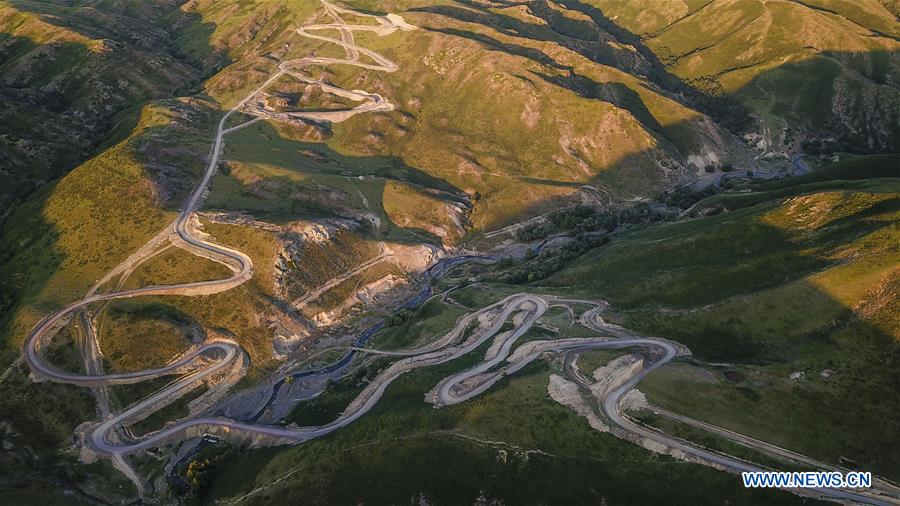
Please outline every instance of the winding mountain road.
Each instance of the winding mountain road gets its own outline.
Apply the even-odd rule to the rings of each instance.
[[[647,375],[685,352],[684,347],[663,339],[635,336],[621,326],[605,323],[598,315],[599,305],[583,314],[581,322],[590,328],[617,334],[614,338],[561,339],[549,341],[532,341],[521,346],[510,355],[511,346],[538,318],[547,308],[549,302],[539,296],[523,294],[521,300],[537,308],[511,333],[505,339],[496,354],[473,367],[442,380],[426,398],[438,406],[456,404],[480,394],[505,376],[515,373],[544,353],[580,352],[595,349],[647,348],[653,350],[659,356],[648,365],[634,370],[631,376],[616,378],[620,384],[598,402],[605,417],[620,429],[633,436],[658,443],[668,448],[678,450],[698,460],[736,473],[763,471],[767,470],[732,457],[710,451],[637,424],[624,414],[621,400]],[[793,492],[814,495],[836,500],[879,505],[900,504],[897,487],[878,479],[870,491],[859,491],[825,488],[803,490],[789,489]],[[590,386],[574,367],[574,361],[565,360],[566,376],[583,387]],[[718,435],[734,440],[738,439],[727,431],[711,425]],[[790,451],[793,459],[800,459],[807,464],[816,463],[811,459]],[[489,374],[485,374],[505,358],[509,364]],[[579,303],[588,303],[591,301],[571,301]],[[823,467],[830,470],[834,467]]]
[[[340,64],[352,65],[368,69],[392,72],[399,68],[396,64],[375,52],[355,45],[352,33],[357,30],[367,30],[383,36],[398,30],[414,29],[397,15],[375,16],[341,8],[321,0],[326,12],[334,19],[335,23],[312,25],[298,28],[296,33],[307,38],[337,44],[347,49],[348,59],[310,57],[283,62],[275,73],[231,108],[218,122],[207,165],[202,179],[191,193],[178,217],[159,234],[106,275],[88,292],[87,296],[62,308],[40,321],[26,337],[24,357],[37,381],[45,380],[85,386],[101,386],[134,383],[185,371],[201,359],[215,358],[213,362],[189,373],[177,381],[103,421],[91,431],[89,442],[94,450],[111,455],[122,455],[160,444],[168,434],[184,430],[187,426],[177,426],[134,443],[113,443],[106,436],[112,431],[158,404],[183,393],[192,385],[234,363],[243,352],[236,342],[225,340],[209,343],[192,350],[164,367],[130,372],[103,374],[80,374],[63,371],[46,362],[41,352],[45,345],[70,318],[92,304],[112,300],[155,295],[171,295],[194,296],[222,292],[246,282],[252,276],[253,262],[244,252],[198,238],[192,228],[193,214],[199,206],[219,163],[225,135],[258,121],[259,117],[228,129],[225,124],[235,112],[243,110],[269,86],[286,74],[323,87],[326,92],[366,103],[355,108],[339,111],[291,112],[293,118],[338,122],[363,112],[393,109],[392,105],[380,96],[357,90],[345,90],[305,76],[296,70],[311,65]],[[229,267],[234,272],[229,278],[95,293],[105,282],[130,271],[155,253],[157,249],[174,236],[181,242],[180,246],[195,254],[213,259]],[[378,26],[345,25],[338,12],[374,20]],[[227,421],[201,419],[189,422],[191,427],[212,423],[249,430],[253,427]],[[335,39],[311,32],[335,29],[341,33],[341,39]],[[360,55],[369,56],[375,63],[360,62]],[[266,433],[265,427],[256,432]]]
[[[687,350],[671,341],[637,336],[624,328],[601,321],[599,304],[589,301],[572,301],[596,306],[582,315],[580,323],[604,335],[592,338],[528,341],[513,351],[513,346],[543,316],[550,304],[559,305],[565,301],[531,294],[515,294],[461,318],[452,330],[434,342],[412,351],[386,352],[356,348],[360,352],[404,355],[373,379],[332,423],[311,427],[288,427],[254,424],[221,417],[197,417],[170,423],[161,430],[126,441],[110,437],[119,427],[180,396],[200,382],[239,364],[244,352],[236,342],[225,340],[210,342],[190,350],[164,367],[139,371],[105,374],[89,369],[85,375],[63,371],[46,362],[41,351],[59,327],[84,310],[93,303],[149,295],[199,295],[229,290],[249,280],[253,273],[252,260],[242,252],[199,238],[192,220],[219,162],[225,135],[262,118],[340,122],[362,112],[391,110],[393,106],[379,95],[363,91],[342,89],[305,75],[299,70],[307,66],[339,64],[392,73],[400,67],[380,54],[355,44],[352,32],[363,30],[382,35],[414,28],[397,15],[375,16],[345,9],[320,0],[332,23],[310,25],[296,29],[301,37],[338,45],[345,50],[346,58],[309,57],[281,63],[275,73],[231,108],[219,121],[203,178],[192,192],[176,220],[102,280],[110,280],[150,257],[155,248],[176,236],[190,252],[215,259],[232,270],[232,275],[224,279],[96,293],[100,282],[84,298],[66,306],[39,322],[26,338],[25,357],[35,379],[93,387],[132,383],[179,373],[182,377],[120,412],[111,414],[89,429],[84,442],[91,450],[121,461],[123,456],[205,434],[215,434],[239,440],[251,439],[261,445],[293,444],[326,435],[357,420],[375,406],[393,380],[410,371],[448,362],[473,352],[493,337],[494,341],[483,361],[468,370],[444,378],[426,397],[437,406],[456,404],[483,393],[503,377],[516,372],[546,353],[563,353],[593,349],[639,348],[652,349],[658,358],[620,379],[621,383],[598,402],[602,412],[611,422],[628,434],[683,451],[704,462],[737,472],[760,469],[742,461],[709,451],[636,424],[622,413],[622,398],[647,375]],[[322,87],[325,92],[364,103],[345,110],[274,113],[251,103],[269,86],[285,75]],[[816,489],[817,495],[841,501],[888,504],[886,500],[850,490]],[[245,123],[226,129],[227,120],[238,110],[258,116]],[[373,20],[375,25],[347,25],[339,15],[346,14]],[[339,32],[340,39],[317,34],[325,29]],[[571,379],[583,382],[585,378],[572,370]],[[501,331],[508,319],[513,322],[513,330]],[[374,63],[359,61],[364,55]]]

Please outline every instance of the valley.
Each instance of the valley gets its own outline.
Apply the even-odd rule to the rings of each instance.
[[[311,503],[653,503],[676,502],[898,504],[897,387],[900,188],[896,138],[900,85],[895,16],[875,0],[856,10],[842,2],[670,2],[658,11],[640,2],[283,2],[275,0],[229,3],[37,2],[2,2],[1,70],[8,85],[38,55],[10,37],[30,37],[56,55],[59,37],[90,45],[103,33],[137,33],[130,20],[142,15],[160,27],[149,40],[133,40],[137,72],[179,93],[147,89],[139,96],[115,97],[97,124],[118,118],[121,132],[77,140],[84,152],[56,146],[68,157],[43,174],[32,153],[5,152],[38,172],[2,171],[31,182],[13,185],[0,239],[4,348],[0,392],[4,452],[0,496],[24,505],[52,497],[62,503],[262,503],[303,496]],[[766,470],[872,471],[870,488],[743,489],[739,473]],[[782,17],[828,28],[813,48],[808,31],[785,35],[777,25]],[[105,13],[96,27],[73,36],[86,17],[86,8]],[[689,39],[698,24],[712,27],[706,48]],[[148,63],[173,73],[152,77],[140,68]],[[339,480],[363,481],[367,486],[329,487]],[[766,27],[756,39],[746,31],[754,22]],[[165,56],[148,56],[165,39]]]

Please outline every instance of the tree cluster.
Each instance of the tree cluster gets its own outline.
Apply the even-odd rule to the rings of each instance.
[[[609,239],[605,234],[581,234],[572,241],[566,244],[560,249],[552,253],[544,253],[516,268],[500,274],[497,279],[503,282],[516,284],[536,281],[545,278],[561,269],[571,260],[582,255],[591,249],[607,243]]]

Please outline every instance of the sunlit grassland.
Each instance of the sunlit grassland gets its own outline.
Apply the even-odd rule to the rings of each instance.
[[[147,297],[133,304],[140,306],[160,304],[171,307],[181,313],[189,315],[203,327],[238,341],[252,361],[246,378],[247,383],[258,378],[277,365],[273,356],[272,339],[273,335],[269,327],[268,320],[275,311],[270,302],[249,285],[245,284],[228,291],[200,297],[175,296],[159,297]],[[132,307],[132,301],[125,301],[121,303]]]
[[[264,294],[272,295],[274,286],[274,265],[278,247],[277,240],[272,233],[258,228],[202,220],[204,229],[218,241],[227,246],[243,252],[249,256],[253,263],[253,277],[250,282]]]
[[[161,131],[176,123],[182,128],[202,128],[202,125],[185,124],[172,109],[174,103],[149,105],[142,111],[136,128],[130,135],[35,195],[12,215],[3,233],[2,246],[7,259],[3,263],[4,276],[20,294],[17,310],[8,312],[6,323],[8,332],[7,346],[15,346],[36,321],[50,311],[83,295],[89,287],[107,271],[123,260],[174,218],[174,211],[166,209],[157,201],[153,185],[146,172],[143,150],[147,144],[162,141]],[[183,161],[187,173],[191,172],[192,141],[186,141],[171,161]]]
[[[110,303],[97,319],[95,325],[106,368],[110,372],[127,372],[164,366],[179,354],[184,352],[192,343],[191,319],[187,315],[181,314],[170,306],[117,301]]]
[[[122,288],[134,288],[155,285],[165,285],[200,281],[204,281],[228,278],[233,273],[231,269],[213,260],[192,253],[177,247],[170,247],[144,262],[131,273]]]
[[[627,195],[647,191],[647,180],[658,184],[665,179],[659,164],[672,164],[669,151],[676,148],[687,154],[696,151],[705,136],[693,122],[703,116],[642,84],[640,80],[613,68],[596,65],[574,51],[561,47],[562,39],[548,31],[545,39],[509,36],[487,26],[473,25],[435,14],[410,12],[403,14],[409,21],[423,25],[417,30],[380,37],[364,32],[355,34],[358,44],[380,52],[401,64],[401,71],[390,73],[363,70],[350,66],[329,66],[330,81],[355,88],[376,90],[398,107],[396,112],[360,115],[333,126],[334,136],[324,142],[330,152],[342,154],[341,168],[356,175],[364,174],[359,161],[390,157],[479,198],[472,219],[474,231],[495,228],[524,215],[535,214],[559,204],[558,199],[572,194],[576,185],[596,178],[604,185]],[[601,99],[582,96],[560,83],[570,79],[556,68],[569,65],[588,80],[616,95],[619,108]],[[470,33],[483,33],[500,47],[510,43],[508,50],[494,50],[464,35]],[[284,212],[285,202],[262,203],[255,199],[233,202]],[[601,134],[621,137],[600,147],[588,140]],[[292,154],[308,175],[319,163]],[[232,147],[256,128],[251,126],[228,137]],[[320,42],[299,40],[291,44],[320,52]],[[430,29],[444,25],[460,32],[459,36]],[[644,122],[662,129],[663,136],[646,132]],[[239,193],[233,182],[219,182],[230,193]],[[248,162],[233,151],[227,156],[238,162]],[[366,194],[375,212],[379,212],[377,200]],[[253,160],[257,163],[279,164],[270,158]],[[599,124],[580,120],[589,117],[603,118]],[[272,147],[262,142],[254,155]],[[529,28],[543,34],[544,28],[536,24]],[[388,199],[384,205],[397,207]],[[560,139],[547,144],[546,139]]]
[[[840,132],[848,124],[866,124],[866,134],[856,136],[841,132],[847,145],[862,152],[871,152],[871,134],[877,137],[881,152],[897,146],[897,129],[887,116],[881,118],[866,102],[874,101],[880,110],[891,110],[899,100],[896,90],[883,86],[900,72],[897,36],[900,32],[895,16],[879,1],[818,0],[806,2],[770,2],[740,1],[727,3],[693,2],[670,2],[663,6],[648,1],[588,0],[588,4],[596,7],[617,25],[641,37],[641,41],[674,75],[712,96],[724,95],[737,99],[762,120],[758,129],[771,141],[768,149],[796,151],[807,148],[795,141],[798,128],[814,136],[820,131]]]
[[[387,181],[385,185],[382,200],[385,212],[388,218],[400,227],[409,228],[423,229],[443,238],[445,243],[453,243],[460,238],[463,230],[451,216],[457,212],[448,203],[411,185],[395,181]]]
[[[630,328],[686,343],[698,359],[725,364],[701,375],[689,373],[703,363],[666,366],[640,385],[653,403],[835,464],[843,456],[874,472],[896,478],[897,464],[891,436],[900,430],[892,413],[896,411],[897,347],[896,302],[900,204],[894,178],[855,181],[809,182],[748,195],[756,200],[732,206],[738,210],[677,224],[656,226],[626,234],[585,256],[550,280],[551,287],[571,286],[578,294],[609,299]],[[806,374],[799,382],[788,378],[793,371]],[[859,420],[865,420],[867,430],[858,431]],[[728,207],[727,195],[718,200]]]
[[[296,141],[283,137],[267,123],[248,127],[230,135],[225,157],[231,162],[214,179],[206,206],[210,209],[246,211],[262,218],[278,222],[287,220],[332,217],[357,217],[364,214],[374,215],[381,224],[379,232],[384,238],[407,241],[423,239],[405,227],[425,229],[439,227],[455,232],[445,207],[453,187],[403,164],[399,159],[384,157],[347,156],[334,151],[324,144]],[[411,213],[411,205],[424,213]]]

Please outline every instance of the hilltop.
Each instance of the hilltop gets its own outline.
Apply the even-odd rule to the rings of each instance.
[[[712,96],[732,97],[756,116],[757,124],[744,127],[748,138],[772,155],[845,151],[861,153],[896,152],[900,147],[900,97],[897,78],[900,73],[900,25],[894,3],[875,0],[852,2],[833,0],[797,1],[673,1],[667,2],[592,0],[587,4],[598,7],[597,13],[633,35],[664,64],[667,70],[693,87]]]

